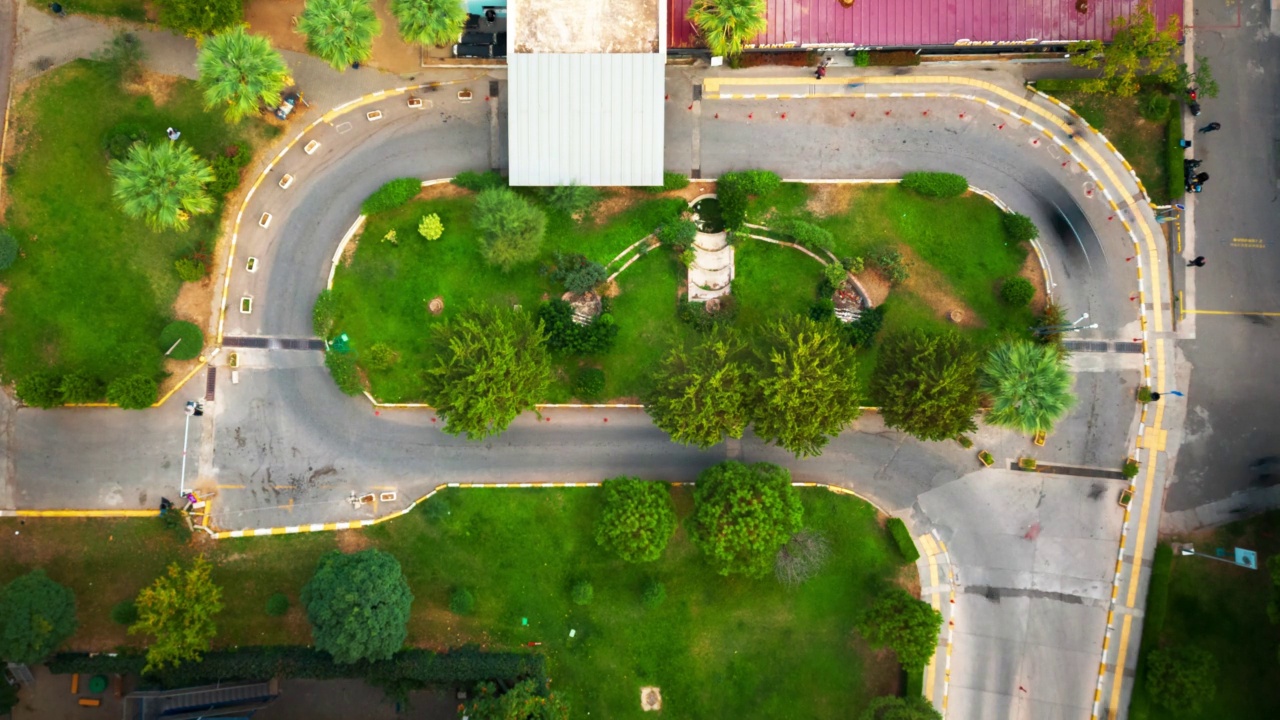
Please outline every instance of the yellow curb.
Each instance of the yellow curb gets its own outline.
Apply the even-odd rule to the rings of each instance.
[[[159,510],[116,510],[60,509],[58,510],[17,510],[11,511],[13,517],[36,518],[132,518],[159,517]]]

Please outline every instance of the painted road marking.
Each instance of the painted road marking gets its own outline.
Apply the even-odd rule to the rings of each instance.
[[[1265,249],[1266,245],[1265,240],[1257,238],[1237,238],[1231,239],[1231,246],[1236,248],[1251,249]]]
[[[920,543],[931,549],[927,556],[930,586],[937,588],[939,575],[936,552],[937,548],[930,534],[920,535]],[[924,691],[926,699],[932,704],[934,700],[934,687],[937,670],[937,655],[936,650],[927,667],[924,682]],[[937,611],[941,611],[941,599],[937,593],[930,593],[929,598],[930,605]]]
[[[1184,309],[1185,314],[1210,315],[1239,316],[1268,316],[1266,317],[1280,316],[1280,312],[1258,311],[1224,311],[1196,309]]]

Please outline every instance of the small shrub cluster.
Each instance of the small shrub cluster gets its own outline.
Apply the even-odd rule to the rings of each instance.
[[[113,606],[110,613],[112,621],[117,624],[123,626],[130,626],[136,623],[138,619],[138,610],[133,600],[126,600],[118,603]]]
[[[694,240],[698,231],[697,226],[692,220],[682,219],[667,223],[658,228],[657,237],[663,244],[682,247],[690,245]]]
[[[569,293],[582,294],[590,291],[602,283],[608,278],[608,274],[604,266],[590,260],[586,256],[579,254],[569,254],[557,253],[555,259],[555,268],[551,274],[552,279],[562,284]]]
[[[554,210],[575,218],[589,214],[602,199],[602,193],[595,187],[572,184],[541,189],[540,193],[547,206]]]
[[[490,170],[483,173],[468,171],[461,172],[452,180],[453,184],[466,189],[478,192],[488,189],[506,187],[508,182],[498,171]]]
[[[102,399],[104,395],[104,387],[98,379],[82,372],[72,372],[63,376],[60,386],[63,404],[74,404],[94,402]]]
[[[834,319],[834,302],[828,297],[820,297],[811,304],[808,315],[813,320],[819,322],[823,322]]]
[[[111,159],[122,160],[127,156],[130,148],[137,143],[147,143],[151,138],[151,134],[137,122],[122,122],[110,128],[104,136],[103,147]]]
[[[543,304],[539,309],[538,316],[543,325],[548,349],[573,355],[590,355],[605,352],[611,348],[617,336],[619,329],[612,315],[604,311],[589,325],[579,325],[573,321],[573,309],[567,302],[556,299]]]
[[[605,375],[602,369],[588,367],[579,369],[574,381],[574,393],[580,400],[593,401],[599,399],[605,390]]]
[[[316,336],[327,340],[333,331],[337,316],[338,304],[331,290],[326,289],[320,292],[313,306],[313,331]]]
[[[136,374],[115,379],[107,386],[106,395],[107,401],[118,406],[123,409],[145,409],[154,404],[158,398],[158,384],[154,378],[143,374]]]
[[[873,262],[891,283],[895,285],[905,282],[909,277],[909,267],[902,253],[898,249],[886,247],[878,250],[873,258]]]
[[[509,272],[515,265],[527,262],[536,258],[544,238],[547,220],[545,213],[522,196],[507,188],[491,188],[482,191],[477,195],[473,210],[473,224],[480,233],[481,254],[488,263],[497,266],[504,272]]]
[[[363,363],[369,370],[381,371],[389,369],[398,359],[398,355],[394,352],[390,346],[382,342],[378,342],[370,346],[363,354]]]
[[[1066,309],[1054,302],[1048,302],[1037,320],[1036,329],[1060,326],[1066,324]],[[1042,344],[1060,345],[1062,340],[1062,332],[1057,331],[1053,332],[1035,332],[1035,339]]]
[[[62,376],[52,371],[38,371],[16,381],[15,390],[16,396],[27,406],[42,408],[50,408],[65,404],[85,403],[100,400],[103,395],[103,388],[100,382],[84,373],[76,372]]]
[[[1175,202],[1185,194],[1185,172],[1184,168],[1185,150],[1180,144],[1184,137],[1181,105],[1171,107],[1168,117],[1165,136],[1165,159],[1167,178],[1166,192],[1169,202]]]
[[[1122,468],[1122,472],[1125,479],[1132,479],[1137,476],[1139,469],[1139,463],[1130,457],[1125,462]]]
[[[589,581],[583,580],[578,580],[573,586],[571,592],[572,601],[577,605],[584,606],[591,604],[594,598],[594,590],[593,586]]]
[[[746,171],[725,173],[717,182],[717,195],[725,227],[731,231],[741,228],[746,219],[746,212],[750,198],[767,194],[777,189],[781,183],[781,179],[776,173],[762,170],[750,170]]]
[[[641,188],[646,192],[655,194],[682,189],[688,186],[689,182],[689,178],[685,175],[680,173],[663,172],[663,184],[660,186],[647,187]]]
[[[696,303],[685,300],[680,302],[677,312],[678,318],[701,332],[708,332],[714,327],[724,325],[731,325],[737,317],[738,307],[736,299],[731,295],[725,295],[720,298],[720,309],[715,313],[707,313],[704,303]]]
[[[841,263],[848,272],[855,274],[862,273],[865,269],[865,263],[863,258],[859,256],[857,257],[849,257],[841,258]]]
[[[251,155],[243,145],[237,143],[227,147],[224,152],[213,155],[209,160],[215,174],[215,179],[207,187],[209,193],[218,197],[224,197],[234,192],[241,182],[242,172],[252,159]]]
[[[773,223],[773,229],[789,236],[797,243],[812,250],[831,250],[834,244],[834,239],[831,232],[813,223],[799,219],[786,219]]]
[[[268,598],[265,609],[267,615],[274,617],[280,617],[287,614],[290,604],[287,596],[277,591]]]
[[[691,247],[686,247],[679,255],[679,259],[682,265],[686,268],[688,268],[692,266],[696,260],[696,251]]]
[[[421,236],[428,241],[433,241],[437,240],[442,236],[444,229],[442,222],[438,214],[431,213],[422,217],[418,226],[418,231]]]
[[[855,51],[854,58],[854,63],[855,67],[868,67],[871,63],[871,56],[870,51],[864,50]]]
[[[469,615],[473,612],[475,604],[475,599],[473,594],[469,589],[462,587],[457,587],[450,593],[449,604],[449,608],[451,612],[457,615]]]
[[[1000,293],[1001,300],[1010,306],[1019,308],[1028,306],[1034,297],[1035,289],[1032,283],[1025,278],[1018,276],[1005,278],[1001,286]]]
[[[1002,224],[1009,241],[1016,243],[1029,242],[1039,238],[1039,229],[1030,218],[1018,213],[1007,212],[1002,215]]]
[[[361,212],[366,215],[372,215],[401,207],[418,195],[421,190],[421,182],[415,178],[399,178],[386,183],[373,193],[363,202]]]
[[[1162,122],[1166,120],[1170,112],[1171,100],[1166,94],[1152,90],[1139,97],[1138,104],[1139,113],[1143,119],[1152,122]]]
[[[898,518],[890,518],[886,523],[886,528],[906,563],[915,563],[920,557],[919,552],[904,521]]]
[[[176,321],[170,323],[163,329],[159,338],[159,346],[162,352],[168,352],[171,347],[173,352],[169,352],[168,357],[175,360],[188,360],[196,358],[203,348],[203,335],[198,326],[193,323],[185,321]]]
[[[666,592],[665,585],[657,580],[646,583],[642,592],[642,601],[644,606],[649,609],[655,609],[661,606],[665,602],[666,596]]]
[[[827,285],[830,285],[833,291],[841,286],[847,280],[847,272],[841,264],[832,262],[823,267],[824,279]]]
[[[957,174],[941,172],[911,172],[904,175],[901,184],[903,188],[924,196],[940,198],[958,197],[968,191],[969,184],[966,178]]]
[[[883,325],[885,307],[883,304],[863,311],[858,319],[851,323],[845,325],[845,334],[850,344],[855,347],[868,348],[874,344],[874,340]]]
[[[0,227],[0,271],[6,270],[12,266],[16,261],[19,255],[19,249],[17,241],[11,234],[4,229]]]
[[[325,355],[325,364],[338,388],[345,394],[354,396],[360,394],[362,387],[356,365],[356,357],[351,353],[343,353],[328,351]]]
[[[174,265],[179,278],[184,282],[199,282],[203,280],[207,273],[207,267],[203,262],[191,257],[183,257],[175,261]]]
[[[868,66],[896,67],[915,66],[921,63],[920,57],[916,52],[907,50],[899,51],[869,51]]]

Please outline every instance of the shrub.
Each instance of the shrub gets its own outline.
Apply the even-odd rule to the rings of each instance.
[[[857,625],[859,632],[875,647],[888,647],[894,651],[904,668],[923,668],[935,652],[943,619],[940,613],[925,602],[915,598],[905,590],[895,586],[889,589],[876,599]]]
[[[892,284],[901,284],[909,278],[909,267],[904,257],[900,251],[894,248],[881,248],[873,258],[874,263]]]
[[[473,593],[469,590],[465,588],[460,587],[455,589],[450,593],[449,608],[451,612],[457,615],[470,615],[474,609],[475,601]]]
[[[207,268],[205,264],[193,258],[185,257],[176,260],[174,264],[177,273],[180,279],[184,282],[197,282],[202,281],[205,277],[207,272]]]
[[[338,388],[345,394],[354,396],[360,394],[363,388],[361,383],[356,365],[356,357],[351,353],[341,353],[330,350],[325,353],[325,364]]]
[[[316,336],[327,340],[333,331],[337,317],[338,303],[331,290],[326,289],[320,292],[313,306],[313,330]]]
[[[659,186],[645,187],[640,189],[655,194],[682,189],[688,186],[689,182],[689,178],[685,175],[680,173],[663,172],[663,184]]]
[[[717,195],[725,227],[730,230],[739,229],[745,221],[747,208],[750,197],[767,194],[777,189],[781,183],[779,176],[772,172],[760,170],[724,173],[717,182]]]
[[[812,250],[828,250],[832,249],[834,242],[833,234],[824,228],[807,221],[798,219],[787,219],[773,223],[773,229],[790,236],[795,242]]]
[[[1063,307],[1050,300],[1037,320],[1036,329],[1060,326],[1066,324],[1066,312]],[[1062,331],[1038,332],[1034,336],[1041,344],[1054,345],[1060,345],[1062,338]]]
[[[16,240],[12,235],[2,228],[0,228],[0,271],[6,270],[11,267],[17,260],[19,253],[19,248]]]
[[[588,325],[580,325],[574,322],[572,307],[565,301],[557,299],[543,304],[539,309],[538,316],[544,327],[547,348],[553,351],[564,352],[574,355],[590,355],[605,352],[612,347],[619,330],[612,315],[604,312]]]
[[[602,369],[588,367],[579,369],[574,382],[574,392],[577,397],[583,400],[590,401],[598,400],[605,390],[605,375]]]
[[[365,367],[371,370],[380,371],[385,370],[394,365],[398,358],[397,354],[386,343],[378,342],[370,346],[363,354],[363,363]]]
[[[372,215],[401,207],[418,195],[421,190],[421,182],[415,178],[399,178],[386,183],[368,197],[362,204],[362,213],[366,215]]]
[[[266,614],[273,617],[280,617],[285,615],[288,611],[290,604],[287,596],[280,592],[276,592],[269,597],[266,604]]]
[[[565,186],[559,186],[542,189],[540,194],[547,205],[554,210],[575,218],[589,214],[602,199],[600,191],[594,187],[572,184]]]
[[[63,400],[60,388],[62,377],[54,371],[37,371],[18,380],[15,387],[15,393],[20,401],[27,406],[41,408],[51,408],[62,404]]]
[[[123,409],[145,409],[154,404],[158,398],[158,385],[154,378],[139,374],[117,378],[108,385],[106,395],[107,401],[118,406]]]
[[[697,255],[695,250],[691,247],[686,247],[680,254],[678,259],[685,268],[689,268],[695,263]]]
[[[1139,469],[1139,463],[1135,460],[1129,457],[1125,462],[1122,468],[1122,472],[1125,479],[1132,479],[1137,476]]]
[[[803,509],[797,490],[792,486],[790,473],[783,467],[766,463],[746,464],[734,461],[725,461],[702,471],[694,490],[694,511],[686,526],[694,545],[700,549],[720,575],[741,574],[751,577],[763,577],[772,569],[777,552],[802,527]]]
[[[831,286],[833,290],[838,289],[847,280],[847,273],[842,265],[832,262],[823,267],[824,280]]]
[[[903,188],[928,197],[947,198],[960,196],[967,192],[969,185],[967,179],[957,174],[941,172],[911,172],[904,175],[901,184]]]
[[[594,600],[594,589],[592,584],[585,580],[579,580],[573,586],[571,592],[571,597],[573,602],[578,605],[583,606],[589,605]]]
[[[720,297],[720,309],[714,313],[708,313],[704,304],[682,300],[679,304],[677,310],[677,318],[701,332],[708,332],[718,326],[732,325],[737,316],[739,308],[736,300],[731,294]]]
[[[63,403],[72,404],[88,403],[100,400],[103,396],[104,388],[98,379],[80,371],[75,371],[64,376],[59,387]]]
[[[1145,385],[1138,388],[1137,398],[1140,403],[1149,403],[1152,399],[1152,391],[1150,387]]]
[[[72,590],[51,580],[42,569],[36,569],[14,579],[0,588],[0,658],[12,663],[37,664],[43,661],[76,630],[78,624],[76,616],[76,600]]]
[[[803,529],[794,535],[778,552],[775,558],[775,576],[783,585],[798,586],[816,575],[830,556],[830,543],[825,537],[813,530]]]
[[[915,66],[921,63],[920,56],[915,52],[907,50],[899,51],[875,51],[869,53],[868,64],[872,66]]]
[[[381,242],[390,242],[394,246],[398,246],[398,237],[396,229],[391,229],[385,234],[381,240]]]
[[[1006,278],[1001,286],[1000,295],[1003,302],[1014,307],[1025,307],[1029,305],[1035,294],[1035,289],[1032,283],[1025,278],[1018,276]]]
[[[854,59],[854,63],[855,67],[868,67],[871,63],[871,55],[869,51],[865,50],[859,50],[855,52]]]
[[[208,191],[217,196],[225,196],[233,192],[240,184],[242,177],[242,170],[251,161],[251,155],[239,144],[235,144],[228,147],[226,151],[213,156],[209,161],[216,177],[208,186]]]
[[[1218,662],[1212,654],[1201,648],[1190,646],[1174,646],[1153,651],[1148,658],[1146,677],[1149,695],[1153,702],[1171,711],[1191,714],[1198,713],[1205,702],[1213,699],[1217,689]]]
[[[491,188],[480,192],[475,200],[473,224],[481,234],[481,254],[487,262],[508,273],[515,265],[534,259],[538,253],[546,230],[546,215],[523,197],[506,188]]]
[[[834,303],[829,297],[823,297],[816,300],[811,304],[808,315],[814,321],[822,322],[830,320],[834,318]]]
[[[889,518],[886,523],[886,528],[906,563],[914,563],[920,558],[920,554],[904,521],[899,518]]]
[[[104,134],[103,147],[111,159],[122,160],[127,156],[131,147],[137,143],[146,143],[150,138],[150,133],[137,122],[123,122],[114,126]]]
[[[682,219],[663,224],[657,231],[657,237],[664,244],[676,246],[688,246],[693,242],[698,231],[697,225],[692,220]]]
[[[1033,241],[1039,237],[1039,229],[1030,218],[1018,213],[1007,212],[1002,214],[1002,222],[1007,238],[1012,242],[1019,243]]]
[[[1144,94],[1139,98],[1138,105],[1139,113],[1143,119],[1153,122],[1162,122],[1167,119],[1171,105],[1171,100],[1166,94],[1155,91],[1151,91]]]
[[[552,279],[563,284],[567,291],[576,294],[582,294],[592,290],[608,278],[608,274],[604,266],[590,260],[583,255],[578,254],[568,255],[557,253],[555,260],[556,268],[551,274]]]
[[[490,170],[483,173],[468,171],[461,172],[452,180],[453,184],[475,192],[479,192],[489,189],[507,187],[507,181],[501,174],[494,170]]]
[[[433,213],[423,216],[418,226],[418,233],[425,239],[429,241],[437,240],[442,236],[444,229],[442,222],[438,214]]]
[[[676,528],[676,515],[669,488],[663,483],[645,481],[634,477],[620,477],[606,480],[602,487],[604,498],[603,508],[595,526],[595,538],[598,545],[627,562],[650,562],[659,559]]]
[[[203,335],[199,327],[193,323],[185,321],[174,321],[165,326],[159,337],[159,346],[162,352],[167,352],[172,347],[172,352],[168,352],[168,357],[175,360],[189,360],[198,357],[203,347]]]
[[[666,596],[666,592],[665,585],[657,580],[646,583],[642,593],[642,600],[645,607],[651,609],[655,609],[661,606],[665,602]]]
[[[133,600],[126,600],[118,603],[113,606],[110,613],[110,617],[114,623],[127,627],[133,625],[138,620],[138,612],[137,607]]]
[[[857,321],[845,325],[845,335],[850,344],[855,347],[868,348],[872,346],[875,338],[882,326],[885,312],[885,305],[863,310]]]
[[[859,256],[857,257],[846,257],[841,259],[841,263],[849,273],[857,274],[863,272],[865,269],[865,263],[863,258]]]

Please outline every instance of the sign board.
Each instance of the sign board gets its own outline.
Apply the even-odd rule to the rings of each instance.
[[[1258,566],[1257,563],[1257,555],[1256,551],[1236,547],[1234,551],[1235,564],[1247,568],[1256,570]]]

